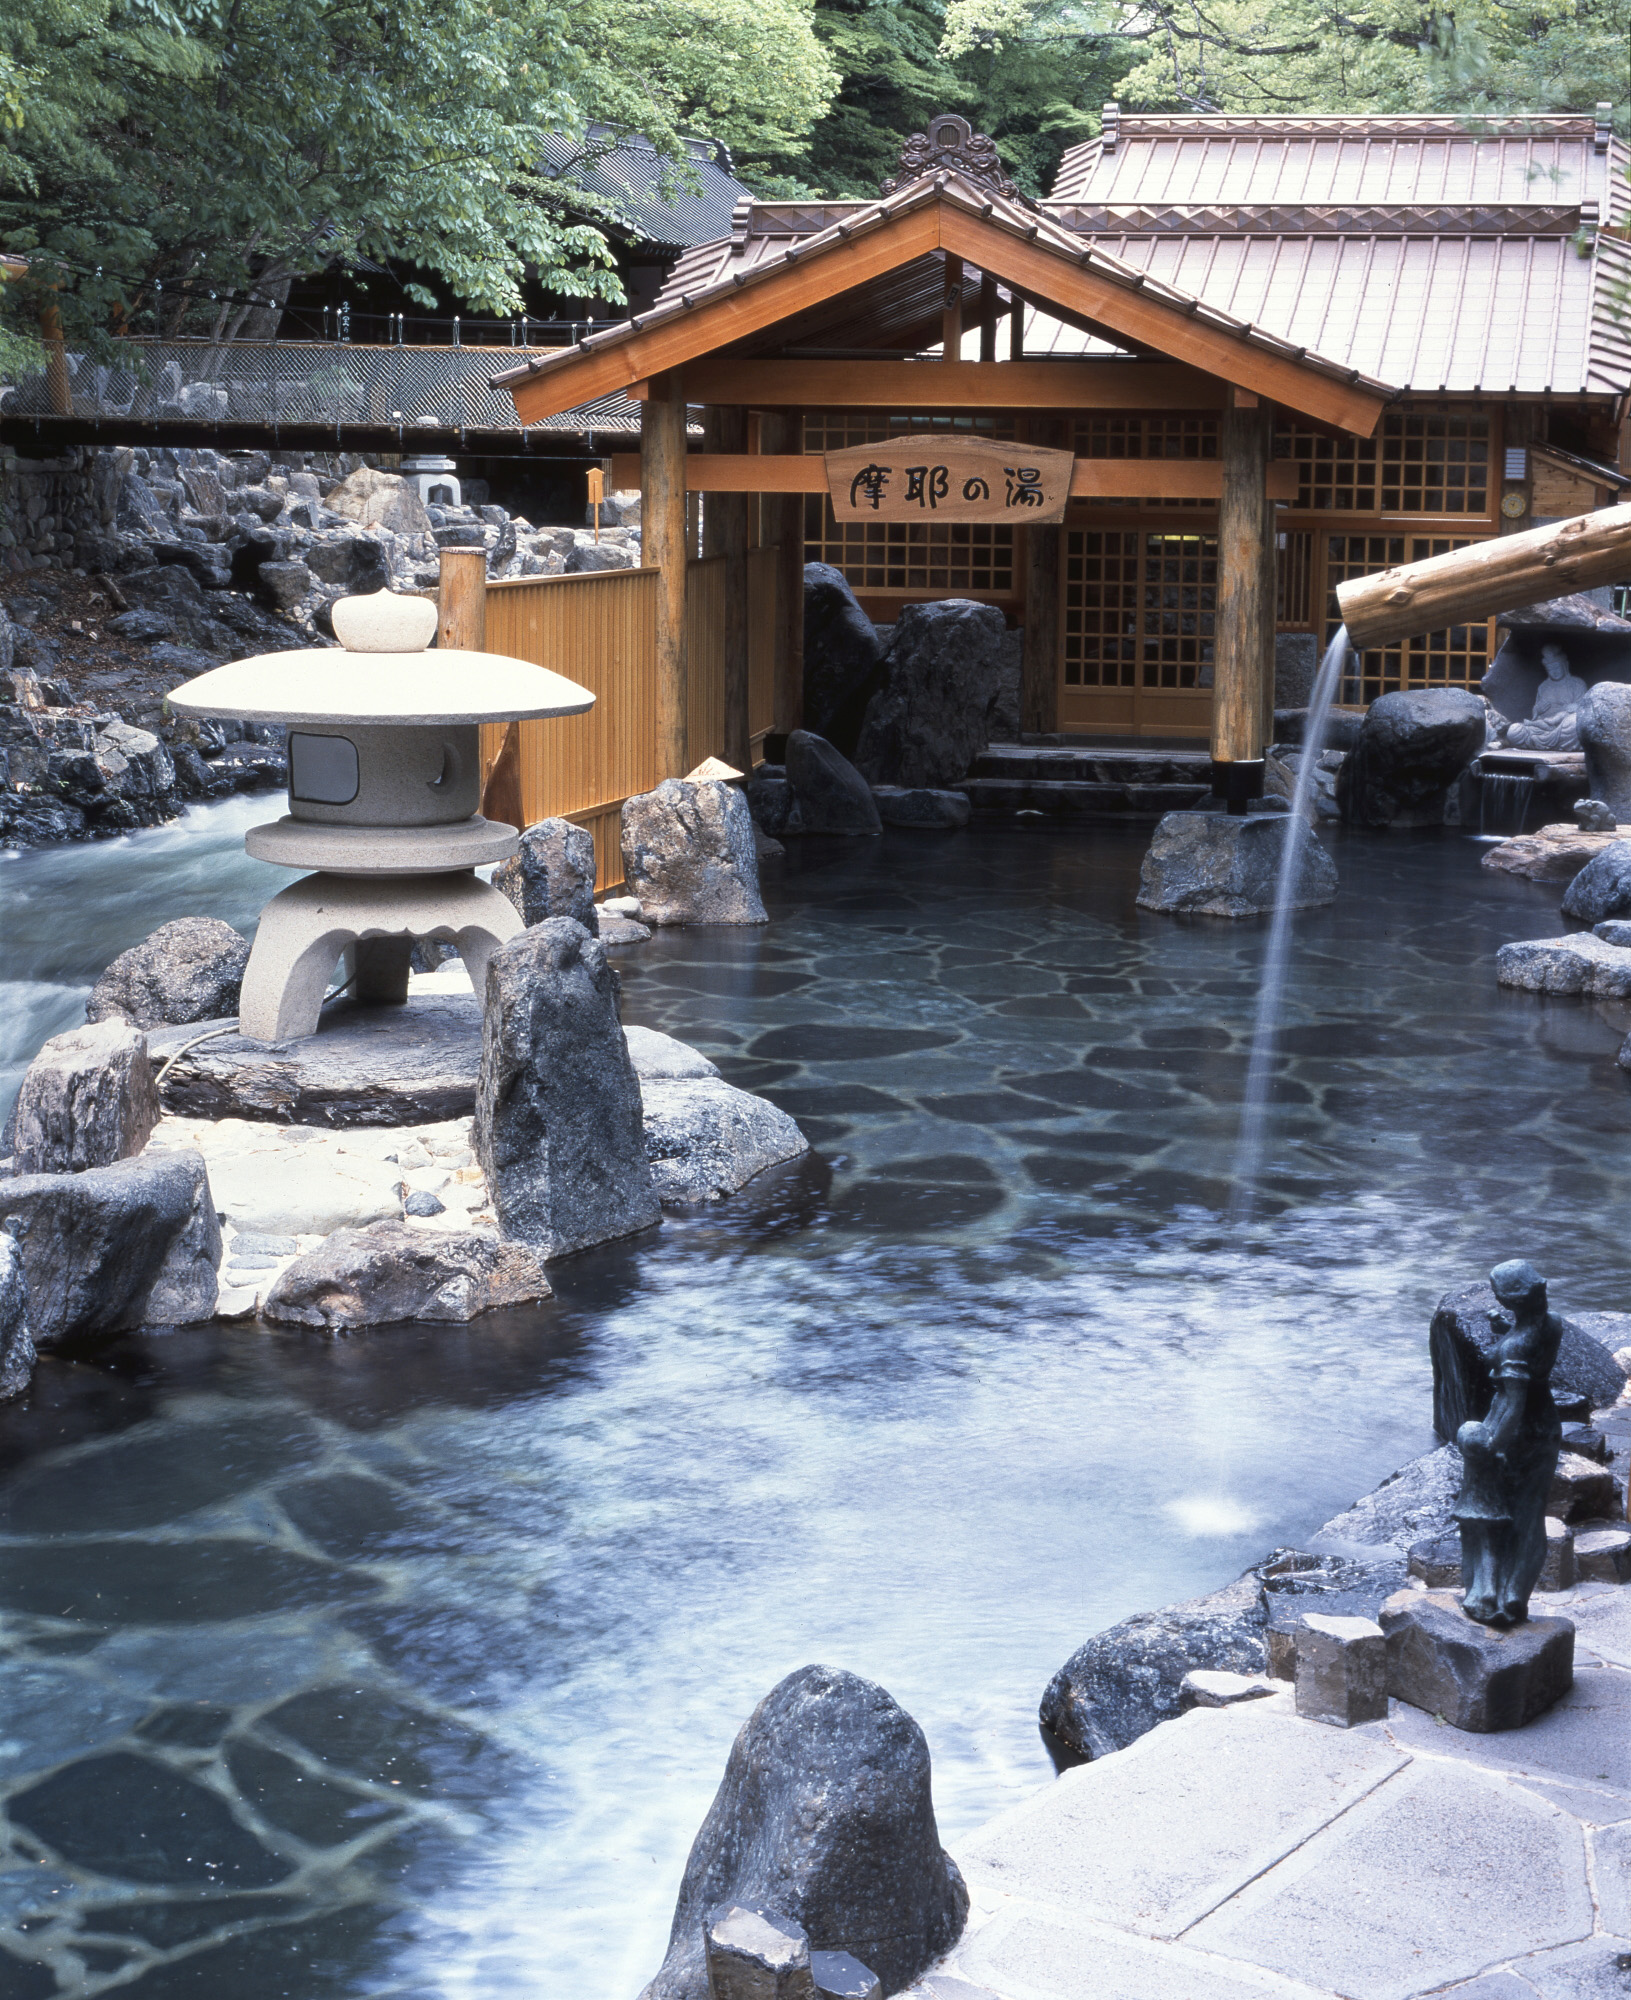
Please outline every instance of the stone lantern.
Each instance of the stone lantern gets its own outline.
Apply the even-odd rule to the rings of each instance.
[[[580,714],[594,704],[591,692],[541,667],[504,656],[429,646],[438,618],[430,600],[382,592],[336,602],[331,616],[344,650],[296,650],[231,662],[189,681],[168,698],[176,713],[288,725],[289,814],[249,831],[245,844],[250,855],[281,867],[314,871],[273,897],[263,910],[242,986],[238,1030],[248,1039],[275,1041],[312,1035],[337,960],[345,953],[351,991],[359,1002],[405,1002],[413,942],[429,936],[453,941],[481,995],[489,954],[524,926],[509,900],[474,875],[476,866],[504,860],[518,848],[518,829],[480,816],[480,724]]]

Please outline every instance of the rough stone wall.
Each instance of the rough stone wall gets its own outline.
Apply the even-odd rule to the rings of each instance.
[[[107,461],[131,456],[130,452],[95,451],[77,446],[49,460],[20,456],[9,446],[0,448],[0,571],[15,573],[31,570],[83,566],[79,548],[84,539],[112,529],[118,490],[117,476]]]

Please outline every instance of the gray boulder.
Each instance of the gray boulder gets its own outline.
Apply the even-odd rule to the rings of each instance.
[[[932,1803],[929,1753],[921,1730],[884,1689],[851,1673],[812,1664],[786,1677],[761,1703],[736,1737],[718,1793],[692,1847],[676,1907],[668,1954],[641,2000],[710,2000],[703,1936],[706,1919],[723,1904],[769,1909],[803,1928],[813,1951],[848,1952],[876,1972],[888,1994],[906,1987],[956,1941],[967,1918],[968,1894],[955,1864],[940,1844]]]
[[[1594,926],[1611,919],[1631,918],[1631,839],[1617,839],[1597,854],[1573,877],[1562,899],[1562,914]]]
[[[1274,642],[1274,706],[1276,710],[1306,710],[1311,697],[1320,657],[1319,639],[1312,633],[1277,633]]]
[[[489,960],[474,1127],[474,1147],[504,1233],[537,1246],[547,1260],[637,1232],[660,1221],[661,1212],[646,1157],[640,1090],[617,1014],[615,977],[599,942],[570,918],[551,918],[504,944]]]
[[[1455,1288],[1442,1296],[1431,1322],[1429,1344],[1434,1378],[1433,1417],[1435,1432],[1448,1443],[1454,1440],[1461,1423],[1483,1419],[1493,1398],[1493,1359],[1498,1336],[1491,1317],[1496,1308],[1495,1296],[1487,1281]],[[1614,1403],[1626,1386],[1627,1376],[1591,1319],[1585,1323],[1561,1314],[1564,1332],[1550,1379],[1554,1395],[1586,1398],[1595,1409]],[[1622,1316],[1602,1315],[1602,1319],[1611,1323]]]
[[[997,607],[956,599],[903,607],[886,662],[886,687],[869,702],[855,752],[856,766],[872,784],[943,788],[962,779],[991,740],[1004,691],[1007,660],[1004,616]]]
[[[1040,1718],[1044,1726],[1071,1749],[1091,1759],[1122,1749],[1159,1723],[1180,1714],[1183,1676],[1196,1668],[1258,1674],[1267,1668],[1266,1615],[1256,1575],[1249,1573],[1223,1589],[1152,1612],[1135,1614],[1089,1639],[1054,1676],[1041,1699]]]
[[[765,764],[756,769],[743,788],[753,820],[762,838],[779,843],[783,836],[799,830],[799,814],[796,796],[788,780],[785,767]]]
[[[1180,811],[1166,814],[1159,823],[1143,862],[1137,904],[1142,908],[1173,913],[1244,917],[1271,911],[1277,905],[1281,867],[1287,841],[1298,849],[1289,905],[1294,909],[1316,907],[1333,902],[1339,886],[1335,865],[1308,823],[1300,815],[1284,812],[1231,815],[1225,813]]]
[[[170,752],[156,735],[114,719],[97,727],[98,761],[114,780],[109,789],[116,789],[123,797],[155,799],[175,787],[175,771]]]
[[[792,1118],[764,1099],[730,1085],[716,1074],[662,1078],[641,1075],[641,1090],[646,1148],[658,1197],[664,1207],[677,1207],[715,1200],[736,1191],[762,1170],[808,1152],[808,1142]]]
[[[846,756],[853,754],[869,701],[881,685],[882,644],[876,627],[862,609],[842,571],[825,563],[810,563],[804,569],[804,636],[803,703],[805,719],[811,731],[836,744]]]
[[[278,609],[292,609],[306,599],[315,589],[316,579],[302,560],[263,561],[257,572],[259,587],[270,603]]]
[[[494,1309],[532,1304],[552,1295],[541,1259],[533,1249],[483,1230],[417,1229],[405,1222],[383,1221],[369,1227],[338,1229],[312,1250],[286,1266],[267,1293],[260,1310],[266,1319],[332,1331],[409,1321],[466,1322]]]
[[[185,1024],[235,1016],[250,946],[242,935],[220,919],[193,917],[170,921],[112,961],[93,988],[86,1009],[88,1020],[124,1019],[141,1028]]]
[[[365,466],[359,468],[329,490],[323,504],[332,512],[363,527],[378,526],[409,538],[430,532],[431,521],[415,483],[406,477]]]
[[[20,1248],[11,1235],[0,1229],[0,1403],[22,1394],[28,1388],[35,1359],[35,1349],[28,1321],[26,1282]]]
[[[593,837],[587,830],[561,818],[548,818],[522,831],[518,851],[493,872],[492,885],[510,900],[529,927],[552,917],[570,917],[594,935],[599,931],[595,900],[596,859]]]
[[[41,1347],[70,1336],[112,1332],[148,1325],[190,1324],[213,1316],[223,1241],[204,1162],[198,1151],[177,1149],[71,1174],[28,1174],[0,1185],[0,1212],[21,1249],[33,1341]]]
[[[756,925],[769,921],[760,896],[752,817],[745,797],[735,787],[719,781],[669,779],[653,791],[627,799],[622,808],[621,843],[628,890],[640,901],[642,921],[649,924]]]
[[[564,574],[584,574],[631,568],[638,565],[638,553],[631,548],[605,541],[598,543],[587,540],[576,543],[564,559]]]
[[[1451,1512],[1461,1482],[1461,1455],[1451,1444],[1412,1460],[1343,1512],[1324,1523],[1310,1540],[1316,1548],[1390,1551],[1403,1558],[1415,1542],[1436,1537],[1455,1525]]]
[[[144,1148],[161,1112],[145,1034],[124,1021],[110,1020],[79,1027],[46,1041],[25,1074],[15,1107],[14,1170],[22,1174],[76,1173],[132,1157]]]
[[[875,786],[872,794],[884,825],[924,830],[956,830],[968,825],[971,814],[970,801],[965,793],[953,790]]]
[[[1631,823],[1631,683],[1603,680],[1589,688],[1577,711],[1577,726],[1591,795],[1612,808],[1620,823]]]
[[[881,818],[866,779],[828,742],[812,732],[797,730],[788,736],[785,771],[796,811],[796,826],[791,813],[782,830],[815,834],[878,835],[882,830]],[[764,829],[777,837],[770,826]]]
[[[719,1077],[717,1066],[704,1055],[669,1035],[642,1026],[626,1026],[623,1032],[635,1073],[643,1087],[647,1082]]]
[[[1446,688],[1388,693],[1370,704],[1356,744],[1344,761],[1337,778],[1337,795],[1345,820],[1366,826],[1407,828],[1443,824],[1451,787],[1486,745],[1487,718],[1482,698],[1468,690]]]

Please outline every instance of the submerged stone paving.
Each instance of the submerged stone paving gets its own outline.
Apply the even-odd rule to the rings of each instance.
[[[789,1668],[820,1659],[882,1681],[926,1729],[942,1831],[952,1851],[1047,1777],[1034,1706],[1049,1673],[1093,1629],[1221,1583],[1278,1539],[1296,1540],[1430,1444],[1425,1332],[1436,1296],[1524,1241],[1563,1310],[1623,1307],[1631,1084],[1613,1060],[1629,1022],[1618,1004],[1499,991],[1490,975],[1499,943],[1554,924],[1556,889],[1494,875],[1452,837],[1334,838],[1344,898],[1298,919],[1259,1234],[1231,1240],[1224,1217],[1263,930],[1136,911],[1140,836],[983,830],[790,847],[763,933],[666,932],[618,954],[627,1020],[674,1034],[800,1119],[816,1152],[629,1251],[614,1247],[552,1268],[555,1302],[462,1327],[393,1329],[337,1340],[232,1324],[43,1358],[30,1404],[0,1414],[0,1995],[285,2000],[635,1994],[660,1960],[684,1858],[740,1721]],[[1159,2000],[1296,1992],[1298,1979],[1191,1936],[1243,1889],[1231,1876],[1210,1903],[1170,1884],[1179,1936],[1039,1902],[1026,1953],[1067,1929],[1095,1940],[1096,2000],[1160,1967]],[[1631,1783],[1572,1741],[1486,1781],[1546,1798],[1603,1853]],[[1326,1788],[1355,1814],[1377,1793],[1346,1762],[1380,1756],[1382,1792],[1428,1759],[1454,1773],[1462,1758],[1395,1720],[1335,1741]],[[1333,1830],[1283,1809],[1269,1878]],[[1600,1998],[1572,1943],[1547,1946],[1550,1990]],[[1627,1672],[1631,1635],[1597,1612],[1603,1672]],[[166,910],[156,877],[134,935]]]

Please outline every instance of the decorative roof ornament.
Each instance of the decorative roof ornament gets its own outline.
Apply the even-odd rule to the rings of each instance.
[[[881,183],[881,195],[887,197],[936,171],[949,170],[1008,199],[1023,199],[1017,186],[1004,174],[996,144],[989,136],[975,133],[968,121],[958,114],[942,114],[929,121],[927,132],[912,135],[903,145],[899,158],[900,174]]]

